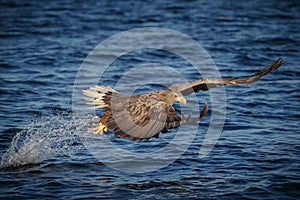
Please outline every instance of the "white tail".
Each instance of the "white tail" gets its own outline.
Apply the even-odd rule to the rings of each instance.
[[[83,90],[83,94],[90,97],[91,98],[86,98],[84,99],[91,102],[86,103],[88,104],[92,104],[96,105],[95,108],[105,108],[103,107],[107,106],[105,102],[104,103],[103,98],[106,94],[108,92],[118,93],[117,91],[108,86],[96,86],[94,87],[90,87],[89,89],[85,90]]]

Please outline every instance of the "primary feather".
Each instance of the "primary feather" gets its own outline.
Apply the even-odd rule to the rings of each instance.
[[[167,132],[168,130],[193,121],[199,120],[207,114],[208,106],[206,103],[199,117],[193,120],[186,118],[181,114],[177,112],[173,106],[175,102],[185,103],[186,101],[184,97],[182,97],[201,90],[205,91],[220,85],[227,85],[250,84],[256,82],[263,76],[279,68],[283,64],[283,60],[281,58],[252,76],[241,78],[232,78],[215,79],[211,78],[207,79],[200,79],[195,81],[182,83],[173,84],[167,90],[157,90],[142,94],[131,96],[126,96],[119,93],[115,90],[108,86],[95,86],[83,91],[83,94],[89,97],[85,99],[91,104],[95,105],[95,108],[105,109],[105,114],[99,119],[99,125],[95,130],[96,133],[101,133],[107,131],[109,129],[113,131],[115,135],[124,138],[128,137],[134,140],[148,139],[152,137],[158,137],[161,132]]]

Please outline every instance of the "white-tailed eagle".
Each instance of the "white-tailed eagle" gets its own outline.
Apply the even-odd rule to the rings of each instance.
[[[160,133],[166,132],[170,129],[175,128],[183,124],[199,120],[208,112],[208,106],[206,103],[201,113],[196,119],[186,118],[172,106],[176,102],[186,104],[185,96],[201,90],[206,91],[217,86],[224,85],[250,84],[256,82],[263,76],[279,68],[283,63],[283,59],[281,58],[270,65],[253,75],[243,78],[234,78],[234,77],[218,79],[210,78],[196,80],[191,82],[179,83],[171,85],[167,90],[158,90],[132,96],[126,96],[107,86],[95,86],[83,91],[83,92],[88,98],[89,104],[94,104],[96,108],[105,109],[103,116],[96,116],[93,118],[98,120],[98,125],[93,129],[94,133],[98,133],[101,134],[110,130],[112,130],[116,136],[120,136],[122,138],[130,138],[133,140],[137,140],[148,139],[152,137],[158,137]]]

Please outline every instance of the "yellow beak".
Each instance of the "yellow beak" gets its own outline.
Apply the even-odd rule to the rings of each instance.
[[[182,97],[177,97],[176,100],[181,103],[185,105],[186,105],[186,98],[185,100],[184,96],[180,96]]]

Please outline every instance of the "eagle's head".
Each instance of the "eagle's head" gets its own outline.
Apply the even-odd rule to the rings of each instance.
[[[166,101],[168,104],[172,105],[177,102],[181,103],[185,105],[186,104],[186,100],[185,98],[180,92],[170,91],[167,96]]]

